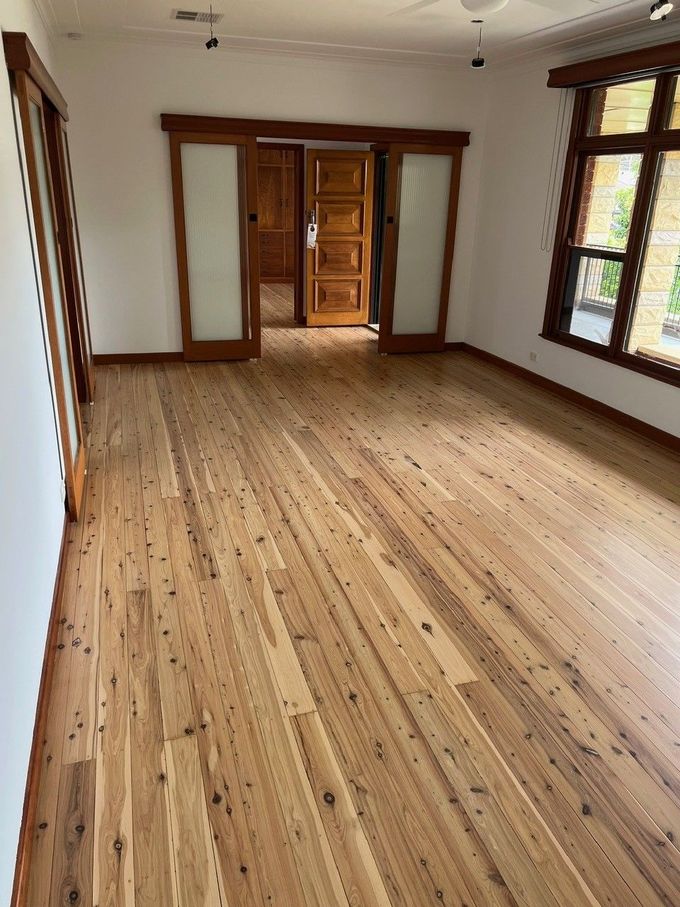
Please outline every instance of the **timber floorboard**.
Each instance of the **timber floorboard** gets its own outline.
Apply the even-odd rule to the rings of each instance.
[[[680,458],[656,445],[464,353],[378,357],[376,335],[362,328],[306,329],[292,324],[291,287],[263,287],[263,359],[251,362],[100,366],[89,434],[88,484],[82,521],[69,527],[64,589],[30,870],[29,907],[75,904],[85,907],[407,907],[488,905],[653,907],[680,904]]]

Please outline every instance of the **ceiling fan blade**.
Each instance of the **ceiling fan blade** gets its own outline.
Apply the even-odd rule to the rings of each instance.
[[[409,15],[419,10],[435,4],[439,2],[439,0],[418,0],[418,2],[413,3],[394,11],[394,12],[387,14],[390,16],[396,16]]]

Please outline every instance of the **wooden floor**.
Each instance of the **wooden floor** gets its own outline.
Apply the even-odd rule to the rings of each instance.
[[[669,453],[463,353],[379,358],[374,335],[363,329],[273,328],[265,330],[263,360],[243,363],[106,367],[98,369],[85,518],[72,528],[31,869],[30,905],[170,905],[322,907],[460,905],[679,905],[680,899],[680,462]]]

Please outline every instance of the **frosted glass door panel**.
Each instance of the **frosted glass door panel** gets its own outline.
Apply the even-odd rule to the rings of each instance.
[[[242,275],[240,184],[241,173],[238,146],[223,144],[182,143],[181,148],[182,175],[192,340],[197,341],[240,340],[244,338],[243,301],[244,284]]]
[[[77,404],[70,365],[68,330],[65,318],[63,301],[59,258],[53,219],[47,169],[47,162],[43,137],[41,109],[34,103],[30,103],[31,132],[36,165],[39,194],[39,204],[44,226],[45,241],[53,302],[58,351],[62,373],[71,458],[75,461],[79,446],[79,431],[76,408]]]
[[[398,215],[398,242],[392,330],[394,335],[435,334],[438,328],[444,255],[447,229],[452,168],[452,156],[443,154],[404,153],[402,161]]]

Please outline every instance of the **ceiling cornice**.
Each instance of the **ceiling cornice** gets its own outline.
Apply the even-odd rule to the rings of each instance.
[[[525,49],[516,48],[516,52],[505,56],[498,61],[498,68],[503,71],[516,70],[526,70],[580,61],[597,56],[603,56],[626,50],[633,50],[680,39],[680,16],[664,23],[651,23],[647,17],[637,22],[634,26],[626,25],[613,26],[584,37],[564,39],[529,52]]]
[[[669,41],[680,36],[680,15],[663,23],[650,23],[648,17],[636,15],[634,22],[593,28],[587,36],[563,35],[574,23],[563,23],[533,32],[488,49],[489,71],[500,69],[534,68],[539,61],[576,61],[598,52],[609,52]],[[288,40],[219,34],[220,45],[214,53],[228,52],[241,54],[304,58],[312,60],[327,60],[408,65],[456,69],[469,67],[469,54],[445,54],[436,52]],[[203,48],[202,32],[149,28],[130,27],[120,32],[88,32],[81,40],[89,41]],[[51,37],[65,37],[59,26],[51,0],[33,0]]]
[[[219,34],[219,47],[212,52],[216,55],[227,52],[261,56],[288,58],[308,58],[312,60],[334,60],[340,62],[364,62],[451,68],[463,65],[469,67],[469,54],[461,55],[367,47],[363,46],[326,44],[245,37]],[[203,34],[127,28],[126,33],[89,33],[82,38],[82,43],[93,42],[175,46],[204,52]]]

